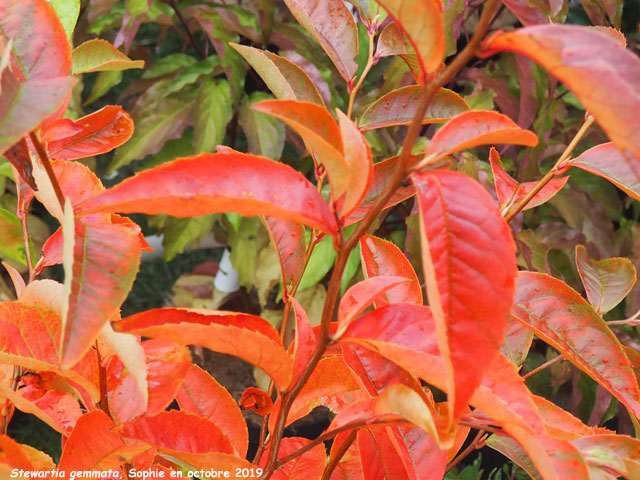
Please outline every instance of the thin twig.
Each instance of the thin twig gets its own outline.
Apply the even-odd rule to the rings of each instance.
[[[170,6],[174,11],[178,19],[182,25],[185,30],[190,43],[200,58],[203,59],[207,58],[198,45],[195,40],[182,14],[179,9],[174,0],[161,0]]]
[[[359,79],[353,89],[350,93],[349,98],[347,114],[347,117],[351,119],[355,100],[356,96],[364,81],[367,75],[375,63],[374,58],[374,46],[375,32],[368,33],[369,45],[369,50],[368,55],[367,62]]]
[[[541,371],[554,364],[558,362],[564,358],[562,354],[559,354],[559,355],[546,362],[539,366],[535,368],[526,374],[521,377],[525,380],[535,375]]]
[[[447,466],[445,473],[447,473],[451,470],[461,461],[474,451],[484,446],[484,442],[488,436],[484,430],[479,430],[476,436],[469,446],[464,450],[457,455]]]
[[[339,447],[334,454],[330,457],[329,462],[322,475],[321,480],[329,480],[333,472],[339,463],[355,440],[357,435],[357,430],[354,429],[347,437],[343,443]]]
[[[29,136],[41,160],[47,174],[52,185],[61,209],[64,213],[64,197],[61,188],[53,171],[50,160],[45,148],[42,145],[34,132],[30,132]]]

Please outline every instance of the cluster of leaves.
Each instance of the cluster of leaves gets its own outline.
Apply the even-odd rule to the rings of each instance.
[[[485,444],[509,458],[535,479],[639,478],[640,441],[627,434],[640,431],[639,353],[636,314],[620,321],[621,301],[632,311],[636,304],[637,229],[621,210],[640,198],[639,61],[619,29],[562,24],[569,12],[567,2],[549,1],[462,2],[434,0],[284,1],[285,6],[262,0],[248,6],[197,1],[91,0],[82,9],[80,1],[0,0],[0,149],[12,210],[1,209],[1,253],[24,266],[23,272],[6,262],[16,299],[0,303],[0,470],[109,470],[112,478],[126,478],[131,468],[165,471],[224,470],[236,478],[321,479],[439,479],[473,450]],[[204,308],[160,308],[121,318],[120,309],[133,285],[143,251],[150,249],[138,224],[121,214],[155,215],[172,255],[212,229],[222,229],[245,288],[257,285],[261,315]],[[247,460],[248,429],[237,402],[210,374],[192,363],[188,344],[236,356],[258,367],[270,378],[267,386],[247,389],[238,403],[264,417],[256,456]],[[79,78],[93,72],[93,85],[84,105],[97,101],[143,61],[128,58],[139,30],[161,26],[163,35],[180,35],[190,52],[161,56],[121,93],[136,98],[130,114],[112,104],[81,117]],[[61,434],[63,448],[60,462],[5,435],[15,408],[35,415]],[[284,436],[284,428],[319,406],[328,407],[334,414],[327,430],[314,440]],[[525,379],[540,371],[525,363],[553,349],[560,354],[541,367],[553,368],[555,391],[544,397],[531,391]],[[124,170],[136,160],[138,173],[107,189],[85,159],[117,149],[105,173]],[[61,227],[39,244],[32,242],[29,210],[35,198]],[[621,26],[621,2],[592,0],[583,6],[592,23]],[[550,399],[566,385],[596,398],[570,408],[590,421],[585,423]],[[115,33],[114,42],[86,38],[73,50],[69,39],[80,17],[84,34]],[[618,431],[598,426],[618,407],[630,421],[618,416]],[[48,266],[64,265],[64,283],[45,278]],[[489,32],[498,21],[507,25],[514,15],[524,27]],[[456,39],[467,36],[459,52]]]

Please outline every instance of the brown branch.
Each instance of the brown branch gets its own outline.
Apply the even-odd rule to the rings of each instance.
[[[459,454],[450,462],[445,471],[446,473],[453,469],[456,465],[474,451],[484,446],[484,442],[486,439],[486,432],[483,430],[479,430],[476,436],[469,446]]]
[[[179,9],[174,0],[160,0],[170,6],[174,11],[178,19],[182,25],[186,32],[189,42],[196,52],[201,59],[208,58],[202,51],[196,42],[182,14]]]
[[[63,193],[52,168],[50,160],[47,153],[34,132],[30,132],[29,136],[41,160],[47,174],[52,185],[61,209],[64,213],[64,206],[65,202]]]
[[[535,375],[550,366],[558,362],[564,358],[562,354],[559,354],[559,355],[544,363],[540,365],[524,375],[521,377],[525,380]]]
[[[336,451],[334,455],[331,456],[329,462],[322,475],[321,480],[329,480],[333,472],[339,463],[355,440],[357,435],[357,430],[354,429]]]

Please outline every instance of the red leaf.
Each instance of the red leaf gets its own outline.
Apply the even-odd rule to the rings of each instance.
[[[141,417],[111,430],[125,438],[145,443],[154,447],[161,451],[180,458],[180,453],[202,453],[217,452],[229,454],[233,454],[233,449],[227,437],[218,426],[211,421],[188,412],[173,410],[160,413],[152,417]]]
[[[61,119],[47,125],[42,132],[42,139],[47,142],[47,147],[51,158],[72,160],[106,153],[123,144],[132,136],[134,126],[131,118],[120,106],[107,106],[98,111],[72,122],[67,119]]]
[[[164,410],[173,400],[191,365],[191,355],[187,347],[163,340],[151,339],[142,343],[145,354],[148,371],[147,381],[148,383],[149,397],[146,415],[152,416]]]
[[[447,122],[433,137],[428,147],[427,153],[436,155],[441,158],[456,152],[481,145],[510,144],[533,146],[537,145],[538,139],[535,133],[521,128],[507,116],[494,111],[469,111],[458,115]]]
[[[569,361],[582,370],[621,401],[636,417],[640,417],[640,390],[630,363],[619,341],[603,320],[580,295],[563,282],[547,275],[537,273],[520,271],[518,275],[515,302],[512,312],[513,316],[533,330],[535,334],[561,352]]]
[[[285,165],[257,156],[234,153],[230,154],[207,154],[179,159],[142,172],[128,179],[85,202],[78,207],[78,212],[106,211],[128,213],[136,212],[149,214],[166,213],[173,216],[184,217],[203,215],[211,213],[232,211],[248,216],[261,214],[298,222],[329,233],[334,233],[337,228],[335,220],[326,204],[313,185],[299,173]]]
[[[539,183],[536,181],[519,183],[504,171],[500,157],[496,149],[492,147],[490,151],[490,157],[489,157],[494,178],[494,183],[500,207],[502,209],[511,205],[517,204]],[[569,177],[551,179],[526,205],[522,210],[527,210],[545,203],[564,187],[567,182]]]
[[[576,167],[604,178],[618,187],[633,199],[640,201],[640,160],[628,154],[624,154],[612,143],[606,143],[590,148],[577,157],[569,161],[568,165]]]
[[[324,444],[320,443],[312,448],[308,451],[285,464],[273,474],[269,477],[274,480],[307,480],[321,478],[325,467],[326,455]],[[294,437],[282,438],[278,452],[278,458],[284,458],[308,444],[310,440],[304,438]],[[270,449],[269,445],[260,459],[258,466],[264,468],[269,457]]]
[[[395,169],[399,157],[395,156],[375,164],[373,168],[373,178],[369,188],[359,206],[346,217],[342,221],[345,227],[362,220],[371,208],[381,193],[387,185]],[[393,195],[388,200],[384,207],[386,209],[391,207],[406,200],[415,194],[414,188],[412,187],[401,187],[395,191]],[[415,156],[411,159],[410,163],[422,157]]]
[[[324,106],[324,102],[314,83],[302,69],[294,63],[285,58],[268,51],[233,43],[229,43],[257,72],[278,100],[294,100],[312,102]]]
[[[406,278],[409,283],[396,286],[375,299],[376,306],[399,303],[411,303],[421,305],[423,301],[421,287],[415,272],[405,255],[391,242],[369,235],[364,235],[360,240],[362,265],[366,277],[371,278],[381,276],[393,276]]]
[[[439,347],[447,369],[451,422],[459,417],[502,345],[513,297],[516,271],[516,249],[509,229],[492,199],[480,184],[460,172],[436,171],[414,174],[412,178],[417,191],[420,210],[422,255],[429,302],[433,310]],[[473,348],[474,356],[467,356],[468,348]]]
[[[330,480],[364,480],[362,469],[362,463],[357,442],[353,442],[344,454],[337,465],[330,478]],[[331,447],[330,461],[336,454],[337,450],[341,447],[344,440],[349,434],[349,432],[342,432],[335,437]]]
[[[293,368],[292,385],[295,383],[307,366],[312,356],[316,346],[316,338],[307,315],[303,307],[291,296],[290,300],[292,304],[296,320],[295,335],[293,346]]]
[[[140,227],[135,224],[111,224],[96,218],[87,216],[73,220],[73,225],[65,223],[65,250],[68,248],[72,261],[65,265],[65,285],[68,293],[67,304],[61,348],[61,362],[63,366],[71,366],[81,358],[91,346],[105,323],[117,315],[132,286],[140,264],[141,250],[139,239]],[[73,242],[67,248],[66,242]]]
[[[283,284],[285,289],[289,288],[296,284],[302,277],[305,267],[306,245],[305,231],[304,226],[298,223],[285,220],[281,220],[273,217],[263,217],[262,218],[270,237],[272,244],[276,250],[281,267],[283,278]]]
[[[358,33],[353,15],[341,0],[285,0],[286,4],[295,18],[304,28],[316,38],[336,67],[341,76],[349,83],[356,73],[358,66],[354,60],[358,52]]]
[[[147,450],[149,446],[142,446],[126,445],[119,435],[113,433],[114,423],[104,412],[97,410],[87,413],[79,418],[73,431],[64,446],[58,469],[63,472],[84,471],[96,469],[103,470],[117,469],[135,455]],[[99,443],[94,440],[100,438]]]
[[[411,280],[398,276],[375,276],[366,280],[359,282],[348,289],[345,293],[340,302],[338,313],[338,331],[337,336],[348,326],[350,322],[366,309],[376,298],[381,297],[387,292],[400,284],[408,283]]]
[[[577,245],[575,250],[576,254],[576,264],[589,301],[597,313],[601,315],[611,310],[626,297],[636,282],[636,271],[632,262],[626,258],[612,258],[596,261],[589,258],[586,248],[581,245]]]
[[[265,100],[251,105],[254,110],[271,115],[281,120],[292,128],[302,137],[310,151],[314,154],[318,162],[326,168],[335,201],[344,194],[349,184],[349,165],[344,155],[343,141],[340,128],[329,112],[324,108],[314,103],[293,101],[294,100]]]
[[[289,385],[292,373],[292,363],[282,344],[278,332],[266,321],[256,316],[223,311],[167,308],[151,310],[130,316],[113,325],[115,330],[153,338],[159,338],[183,344],[199,345],[221,353],[225,353],[236,356],[259,367],[271,376],[278,388],[283,389]]]
[[[180,409],[194,413],[215,423],[227,436],[239,456],[245,456],[248,446],[248,433],[246,423],[236,402],[226,389],[219,384],[211,375],[197,366],[192,364],[176,396]]]
[[[540,25],[520,29],[506,33],[501,32],[489,38],[484,44],[484,56],[488,56],[500,51],[510,51],[524,55],[540,64],[569,88],[580,99],[586,110],[596,118],[603,129],[620,148],[636,157],[640,157],[640,137],[636,134],[640,128],[640,120],[637,114],[640,104],[640,86],[637,81],[640,76],[640,59],[633,53],[627,50],[615,39],[608,35],[583,27],[568,25]],[[602,60],[597,62],[591,61],[594,57]]]
[[[388,93],[381,97],[368,107],[359,120],[361,130],[368,130],[397,125],[409,125],[414,117],[424,91],[422,86],[413,85],[399,88]],[[447,89],[441,89],[433,97],[423,119],[422,124],[441,123],[469,109],[465,101],[456,93]]]
[[[344,114],[340,110],[336,109],[338,121],[344,148],[344,156],[348,165],[349,177],[344,198],[344,202],[338,203],[338,211],[342,218],[358,207],[364,198],[371,184],[373,177],[373,162],[371,150],[367,142],[362,134],[355,124]]]
[[[407,480],[412,477],[410,477],[396,448],[396,440],[391,438],[391,434],[389,430],[380,428],[364,428],[357,431],[357,442],[361,459],[364,479]],[[425,480],[431,480],[428,476]]]
[[[24,137],[3,153],[5,157],[15,168],[18,172],[22,180],[28,184],[31,189],[37,189],[32,173],[32,167],[31,158],[28,145],[25,138]]]
[[[250,410],[256,412],[258,415],[265,416],[271,413],[273,409],[273,403],[270,396],[265,391],[258,388],[248,387],[243,393],[239,402],[240,406],[246,410]]]
[[[590,463],[613,470],[623,477],[630,479],[637,478],[640,473],[640,440],[623,435],[605,434],[599,434],[576,439],[572,442],[587,459]]]
[[[416,51],[422,72],[420,83],[424,85],[439,68],[443,59],[445,46],[444,20],[441,2],[437,0],[419,0],[412,2],[408,2],[400,0],[380,0],[378,2],[398,24]]]

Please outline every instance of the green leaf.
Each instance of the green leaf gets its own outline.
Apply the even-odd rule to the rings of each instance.
[[[148,0],[125,0],[125,6],[126,10],[130,15],[133,18],[141,14],[146,13],[149,9]]]
[[[68,37],[71,37],[79,15],[80,7],[80,0],[50,0],[51,4],[54,8]]]
[[[73,50],[72,55],[72,73],[76,74],[100,71],[113,71],[144,68],[144,60],[133,61],[107,41],[99,39],[93,39],[85,42]]]
[[[200,239],[209,233],[212,229],[218,215],[213,214],[203,216],[184,218],[169,217],[166,228],[164,232],[163,243],[164,250],[162,258],[166,261],[172,260],[178,253],[182,253],[189,244]]]
[[[231,103],[231,90],[229,84],[226,80],[222,80],[206,79],[201,86],[196,103],[194,115],[194,136],[193,140],[196,153],[210,153],[214,151],[216,146],[223,143],[226,128],[233,115],[233,109]]]
[[[106,94],[112,87],[118,84],[122,81],[122,71],[117,71],[104,71],[99,73],[96,78],[92,87],[89,97],[84,101],[83,106],[89,105],[99,98]]]
[[[284,148],[285,140],[285,127],[283,123],[268,115],[250,108],[252,104],[273,97],[263,92],[252,92],[242,103],[239,112],[239,122],[247,138],[249,152],[275,160],[279,160]]]
[[[172,93],[181,91],[186,86],[198,82],[202,76],[211,75],[214,71],[216,67],[220,65],[220,58],[214,55],[209,57],[190,66],[189,66],[175,76],[172,82],[165,91],[163,95],[168,95]]]
[[[318,283],[332,268],[336,258],[337,254],[333,246],[332,239],[330,236],[325,236],[314,248],[313,252],[310,258],[298,288],[298,293]]]
[[[138,171],[145,170],[170,161],[180,157],[190,156],[195,154],[195,150],[193,144],[193,131],[191,128],[187,128],[179,138],[167,141],[159,152],[148,159],[136,170]]]
[[[234,267],[238,272],[240,285],[250,289],[255,285],[256,279],[255,277],[258,254],[266,244],[267,237],[261,224],[260,220],[256,217],[242,217],[239,225],[237,231],[230,234],[228,242],[231,252],[230,258]]]
[[[22,233],[21,223],[13,213],[1,207],[0,208],[0,256],[11,259],[26,265],[25,251]],[[31,245],[32,255],[33,257],[33,249]]]
[[[190,66],[197,62],[197,61],[194,57],[180,53],[174,53],[163,57],[153,64],[152,68],[146,70],[142,76],[142,78],[148,79],[162,76],[173,72],[176,70]]]

